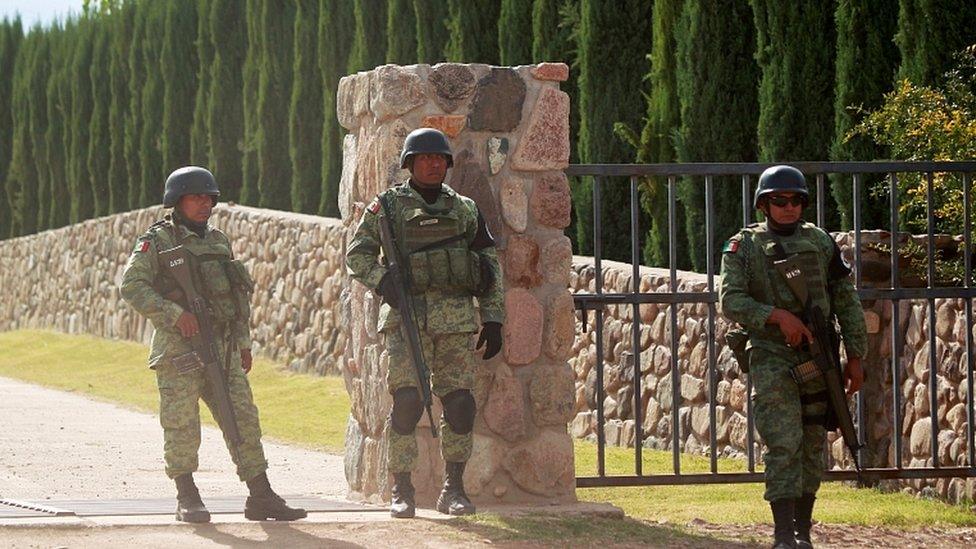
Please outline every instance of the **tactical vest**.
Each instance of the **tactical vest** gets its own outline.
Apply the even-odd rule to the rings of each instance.
[[[213,320],[216,324],[227,324],[237,321],[247,322],[250,312],[249,298],[254,289],[254,284],[242,262],[232,258],[232,251],[227,243],[209,241],[205,243],[202,239],[191,239],[183,243],[192,258],[191,266],[195,275],[194,285],[209,306]],[[156,290],[166,297],[181,304],[184,308],[188,307],[174,280],[166,274],[164,269]],[[174,245],[180,242],[177,228],[171,222],[163,225],[173,240]]]
[[[797,233],[787,237],[778,236],[760,227],[751,227],[744,230],[752,236],[755,252],[758,256],[753,263],[753,274],[750,278],[750,293],[758,300],[775,307],[789,311],[802,318],[804,309],[803,304],[798,300],[774,265],[774,261],[787,258],[794,258],[803,273],[804,280],[812,305],[819,306],[828,318],[831,311],[829,296],[827,290],[827,263],[822,247],[818,244],[816,230],[802,226],[797,228]],[[781,337],[777,328],[768,325],[771,330],[771,335],[777,338]]]
[[[396,207],[389,201],[386,207],[398,209],[393,218],[396,222],[395,229],[401,254],[410,277],[410,288],[413,294],[421,294],[432,288],[454,292],[472,293],[480,286],[480,259],[477,254],[468,250],[466,239],[466,227],[463,213],[459,211],[461,204],[456,195],[446,199],[447,203],[444,207],[438,207],[408,194],[398,194]]]

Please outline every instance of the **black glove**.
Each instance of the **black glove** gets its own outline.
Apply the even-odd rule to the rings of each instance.
[[[502,335],[501,331],[502,327],[501,323],[488,321],[483,324],[476,347],[477,351],[485,347],[483,360],[488,360],[498,354],[502,347]]]
[[[383,301],[390,305],[394,309],[398,309],[398,295],[395,288],[393,278],[388,272],[381,279],[375,291],[383,298]]]

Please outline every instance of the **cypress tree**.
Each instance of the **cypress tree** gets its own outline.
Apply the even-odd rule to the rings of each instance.
[[[197,38],[195,43],[198,63],[196,92],[194,102],[193,121],[190,132],[190,163],[198,166],[212,167],[210,136],[209,114],[210,94],[212,90],[211,79],[211,74],[214,52],[213,42],[211,38],[210,0],[196,0],[197,16]]]
[[[821,160],[827,158],[830,144],[833,138],[833,109],[835,28],[831,6],[822,2],[810,0],[783,2],[776,0],[752,0],[757,31],[757,60],[761,70],[758,131],[760,159],[764,161]]]
[[[681,122],[676,141],[676,159],[680,162],[751,162],[757,159],[756,125],[758,118],[757,84],[759,79],[759,69],[754,57],[756,40],[752,13],[748,5],[736,0],[686,0],[676,29],[677,45],[676,55],[677,83]],[[706,265],[704,233],[704,185],[701,177],[681,185],[680,194],[686,227],[687,245],[693,267],[701,273]],[[736,176],[714,179],[714,222],[716,248],[741,226],[741,179]]]
[[[198,64],[194,41],[185,38],[197,29],[197,6],[193,0],[171,0],[165,3],[166,9],[164,38],[160,61],[160,66],[163,78],[162,163],[164,174],[190,163],[190,131],[193,124],[194,109],[193,103],[197,88],[196,76],[198,69]]]
[[[140,205],[160,204],[163,190],[162,185],[165,177],[161,150],[163,107],[163,85],[160,68],[160,54],[164,38],[166,14],[166,2],[151,2],[146,4],[147,11],[142,43],[142,62],[144,67],[143,86],[141,93],[140,136],[139,146],[140,172]]]
[[[498,20],[500,12],[500,0],[448,0],[448,15],[447,24],[449,32],[449,40],[445,47],[445,56],[448,61],[457,62],[499,64],[498,35]]]
[[[6,190],[6,183],[11,161],[13,144],[12,97],[12,91],[13,79],[9,77],[0,78],[0,239],[9,237],[12,227],[12,197],[8,196]],[[18,51],[23,36],[22,24],[19,17],[12,21],[6,18],[0,24],[0,74],[13,75]]]
[[[34,28],[23,40],[18,49],[13,69],[11,93],[12,123],[12,154],[6,181],[6,191],[12,213],[11,226],[9,236],[19,236],[35,232],[34,224],[36,208],[30,208],[36,204],[33,151],[30,133],[30,119],[29,104],[31,60],[36,42],[38,29]]]
[[[126,142],[127,116],[130,104],[130,94],[128,84],[128,53],[131,48],[136,7],[135,3],[125,3],[113,14],[111,23],[112,31],[110,46],[109,79],[111,102],[109,112],[109,165],[108,170],[109,212],[125,211],[130,208],[129,198],[130,184],[128,177],[126,154]]]
[[[498,24],[499,59],[502,65],[516,65],[527,64],[532,61],[533,33],[532,20],[533,0],[501,0]]]
[[[388,0],[387,9],[387,22],[386,29],[387,41],[386,62],[396,64],[404,65],[416,63],[418,58],[418,51],[417,36],[418,26],[415,15],[412,0]]]
[[[108,175],[110,155],[109,106],[111,99],[110,79],[105,78],[109,68],[110,40],[111,35],[105,27],[106,19],[102,17],[92,19],[92,50],[91,63],[88,70],[91,87],[92,114],[89,123],[89,145],[87,152],[88,185],[92,191],[94,217],[110,214],[111,191],[108,185]]]
[[[847,140],[847,135],[861,120],[860,112],[873,110],[880,106],[884,94],[892,89],[892,77],[898,64],[899,52],[892,38],[896,32],[898,13],[895,0],[849,0],[838,3],[835,15],[837,34],[836,73],[836,94],[834,106],[835,131],[829,159],[837,161],[864,161],[888,157],[885,152],[866,135],[856,135]],[[840,210],[842,228],[849,229],[853,226],[852,184],[850,178],[834,176],[831,180],[832,192]],[[885,227],[888,211],[887,205],[862,199],[864,227]],[[867,191],[885,184],[882,178],[865,180]]]
[[[581,124],[577,143],[580,161],[587,163],[629,162],[633,158],[624,143],[613,135],[612,126],[619,122],[634,127],[638,125],[645,107],[642,93],[644,86],[643,62],[650,49],[651,11],[649,1],[629,0],[609,4],[592,0],[583,0],[580,5],[580,21],[578,51],[580,70],[579,81]],[[602,222],[604,255],[608,258],[630,260],[630,217],[619,213],[629,211],[629,189],[625,181],[605,180],[602,189]],[[592,230],[593,226],[592,181],[586,180],[572,188],[576,218],[578,253],[592,253]],[[641,227],[647,227],[647,219],[645,215],[640,221]]]
[[[69,141],[66,122],[70,114],[70,93],[67,80],[71,47],[68,33],[59,25],[52,26],[51,65],[51,76],[47,84],[46,93],[48,125],[45,135],[47,157],[46,162],[48,169],[51,193],[48,218],[50,228],[57,228],[67,225],[70,221],[70,206],[71,200],[67,174],[68,150]]]
[[[416,25],[417,59],[418,63],[425,63],[434,64],[445,59],[444,53],[446,45],[449,39],[449,32],[445,23],[447,16],[446,4],[441,0],[412,0]]]
[[[35,230],[40,231],[49,228],[50,181],[50,176],[46,163],[48,155],[45,136],[49,122],[47,110],[46,88],[50,77],[51,45],[53,33],[49,31],[39,31],[30,69],[30,90],[29,97],[30,119],[30,136],[32,143],[34,165],[32,170],[36,181],[37,195],[34,214],[36,221]]]
[[[319,67],[316,48],[308,47],[312,44],[318,44],[319,0],[298,0],[294,26],[294,79],[291,99],[289,136],[290,140],[290,157],[292,168],[291,197],[291,210],[299,212],[316,213],[320,202],[322,155],[322,113],[320,109],[322,102],[322,77]]]
[[[212,0],[209,17],[210,33],[213,51],[209,113],[209,127],[218,130],[211,132],[211,168],[220,186],[224,200],[239,201],[243,179],[241,144],[244,140],[243,65],[247,48],[246,5],[236,0]]]
[[[259,129],[257,133],[257,145],[259,205],[263,207],[286,210],[290,205],[291,168],[289,154],[288,129],[288,108],[291,91],[295,10],[293,4],[288,4],[283,7],[267,2],[262,4],[261,29],[265,34],[261,42],[261,51],[257,100]]]
[[[918,85],[941,85],[944,74],[953,66],[953,55],[976,42],[973,30],[976,26],[976,3],[971,1],[945,0],[899,0],[898,30],[895,39],[901,54],[901,64],[898,71],[898,79],[908,79]]]
[[[247,49],[243,67],[243,101],[244,135],[242,153],[242,184],[240,196],[240,203],[254,205],[259,203],[258,183],[259,171],[257,148],[259,124],[257,100],[258,96],[262,43],[265,36],[261,21],[262,0],[247,0],[246,8]]]
[[[141,154],[142,116],[142,101],[145,91],[146,67],[144,63],[144,50],[150,4],[144,2],[128,4],[128,9],[133,10],[132,34],[129,48],[125,54],[127,58],[126,62],[128,94],[128,104],[126,109],[124,125],[124,144],[125,170],[128,180],[128,209],[132,210],[148,204],[143,190]]]
[[[385,34],[387,20],[386,15],[386,2],[375,0],[354,0],[353,6],[355,21],[355,33],[347,67],[348,74],[363,70],[370,70],[384,63],[386,56],[385,48],[387,41]]]
[[[533,4],[532,25],[533,31],[532,62],[564,62],[570,67],[569,80],[560,84],[560,88],[570,96],[570,136],[578,135],[579,121],[578,82],[579,72],[576,49],[576,30],[578,26],[579,0],[535,0]],[[572,148],[570,162],[577,162],[577,150]]]
[[[70,136],[71,142],[69,168],[69,183],[72,193],[70,221],[75,223],[92,218],[94,211],[94,200],[90,174],[88,167],[88,153],[90,142],[89,128],[93,107],[90,71],[95,34],[93,20],[85,15],[72,30],[75,34],[70,80],[71,92],[71,103]]]
[[[339,217],[337,199],[342,167],[342,143],[344,131],[338,124],[336,109],[336,98],[339,79],[345,75],[346,64],[350,51],[349,30],[355,28],[355,19],[351,4],[344,0],[323,0],[319,16],[318,49],[318,60],[322,77],[323,97],[323,125],[322,136],[321,197],[318,209],[319,215],[334,217]]]
[[[647,104],[647,116],[637,148],[637,163],[665,163],[674,161],[675,153],[672,136],[680,124],[679,104],[676,77],[676,28],[683,0],[656,0],[652,10],[652,45],[650,59],[651,64],[649,77],[651,88]],[[651,178],[643,188],[643,205],[650,217],[650,226],[644,246],[645,261],[652,265],[662,266],[667,264],[669,251],[667,185],[667,178]],[[678,247],[682,249],[686,236],[681,220],[676,220],[677,232],[673,236],[680,243]],[[687,257],[676,258],[680,267],[688,268]]]

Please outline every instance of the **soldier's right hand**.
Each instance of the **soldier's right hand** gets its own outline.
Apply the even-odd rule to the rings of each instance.
[[[383,299],[388,304],[394,309],[398,309],[398,295],[395,288],[393,278],[391,274],[388,273],[383,275],[378,286],[377,286],[376,291]]]
[[[809,343],[813,343],[813,335],[800,319],[788,311],[781,309],[774,309],[771,314],[767,322],[778,326],[786,341],[791,347],[798,348],[805,340]]]
[[[199,333],[199,324],[195,315],[185,310],[178,319],[175,325],[183,337],[188,338],[195,336]]]

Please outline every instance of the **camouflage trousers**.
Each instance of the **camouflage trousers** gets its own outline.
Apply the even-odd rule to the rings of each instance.
[[[421,331],[421,347],[431,373],[431,389],[433,394],[441,398],[456,390],[463,389],[472,390],[474,380],[474,359],[471,333],[432,334]],[[412,362],[408,346],[399,329],[386,332],[386,343],[389,355],[389,367],[387,375],[388,388],[391,394],[404,387],[418,387],[417,375]],[[415,468],[418,455],[416,433],[403,436],[388,426],[388,468],[391,473],[410,472]],[[460,434],[454,432],[442,417],[440,421],[440,432],[441,455],[446,462],[465,462],[470,458],[472,446],[472,433]]]
[[[222,423],[212,391],[202,370],[181,375],[169,361],[163,361],[155,368],[160,396],[160,422],[164,432],[164,456],[167,475],[171,478],[196,471],[198,467],[198,451],[201,440],[199,400],[203,399],[218,422]],[[248,380],[241,367],[239,356],[234,356],[230,362],[227,381],[239,431],[243,440],[239,448],[234,448],[225,435],[224,439],[236,466],[238,476],[243,481],[249,480],[267,470],[267,464],[261,442],[261,432],[257,408],[254,404]]]
[[[766,488],[764,498],[768,501],[799,497],[805,493],[816,493],[819,488],[825,466],[823,457],[825,437],[825,427],[821,424],[804,424],[803,417],[825,416],[828,406],[826,400],[802,404],[800,399],[806,395],[813,395],[826,389],[822,377],[798,386],[789,373],[790,369],[799,362],[799,357],[790,359],[759,348],[752,348],[750,360],[750,369],[754,390],[754,408],[756,427],[766,446],[764,455]]]

